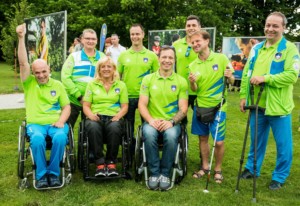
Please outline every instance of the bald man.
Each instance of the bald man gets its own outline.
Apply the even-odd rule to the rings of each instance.
[[[50,69],[47,63],[44,59],[38,59],[33,62],[32,67],[32,75],[30,72],[30,66],[28,62],[27,53],[25,47],[25,40],[26,28],[25,24],[17,26],[16,31],[19,39],[18,50],[18,58],[20,66],[20,77],[24,88],[26,111],[26,119],[27,123],[26,130],[27,134],[30,138],[30,145],[36,168],[36,188],[59,187],[61,183],[59,178],[60,172],[59,164],[63,157],[65,147],[67,143],[67,137],[69,129],[66,122],[70,114],[70,103],[66,92],[61,82],[50,78]],[[46,143],[45,138],[48,134],[52,140],[52,146],[50,160],[49,164],[47,166],[46,157]]]

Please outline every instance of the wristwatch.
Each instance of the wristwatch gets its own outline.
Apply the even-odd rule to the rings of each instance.
[[[171,120],[168,120],[171,122],[173,127],[174,127],[176,123],[175,122],[172,118]]]
[[[82,100],[83,96],[80,96],[76,99],[80,102]]]

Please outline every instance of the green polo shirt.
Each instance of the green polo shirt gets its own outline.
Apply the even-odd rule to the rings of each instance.
[[[92,81],[88,83],[86,90],[85,95],[83,100],[91,103],[91,109],[93,113],[98,113],[102,115],[113,116],[114,116],[119,112],[121,108],[121,104],[128,103],[128,96],[127,89],[125,83],[118,80],[114,82],[109,91],[107,92],[102,83],[97,80],[92,80]]]
[[[300,67],[300,60],[299,53],[294,43],[287,41],[283,36],[279,41],[267,48],[264,41],[254,46],[251,51],[247,62],[244,68],[243,72],[240,95],[240,99],[247,99],[247,105],[255,103],[259,92],[260,86],[254,86],[254,103],[250,103],[250,96],[249,91],[250,79],[255,76],[264,76],[265,80],[265,87],[259,102],[259,107],[266,108],[265,115],[277,116],[290,114],[294,107],[293,96],[293,84],[297,81]],[[253,70],[249,69],[253,64]],[[255,57],[257,61],[254,61]]]
[[[203,107],[207,108],[216,106],[221,102],[224,83],[224,71],[228,65],[233,73],[234,71],[228,58],[224,54],[214,53],[213,51],[209,51],[211,52],[208,58],[204,62],[198,58],[193,62],[189,65],[190,72],[197,75],[196,83],[198,88],[196,92],[197,94],[197,98],[196,100],[199,107]],[[222,111],[226,111],[226,102],[222,107]],[[225,91],[225,96],[227,95],[227,91]]]
[[[149,97],[148,108],[150,114],[153,118],[158,119],[169,120],[176,115],[179,109],[178,102],[181,99],[188,99],[188,86],[186,80],[180,76],[178,74],[174,73],[170,76],[166,78],[160,76],[159,71],[156,72],[145,77],[143,80],[140,91],[140,95],[143,95]]]
[[[156,71],[159,67],[159,64],[157,55],[153,52],[143,47],[142,51],[136,52],[131,48],[121,53],[118,60],[118,70],[120,74],[128,89],[129,98],[138,98],[141,84],[142,81],[145,76]]]
[[[189,74],[189,70],[188,67],[190,63],[194,61],[197,57],[197,55],[191,47],[188,48],[188,44],[186,41],[186,37],[181,39],[180,39],[173,43],[173,45],[176,51],[176,69],[177,73],[187,80],[188,84],[189,84],[188,78]],[[189,85],[189,94],[192,95],[196,95],[196,93],[191,90]]]
[[[30,75],[23,83],[24,91],[25,95],[26,115],[26,119],[28,124],[38,124],[43,125],[52,124],[58,121],[61,114],[61,109],[70,103],[66,92],[61,82],[50,78],[49,79],[48,83],[39,85],[34,76]]]

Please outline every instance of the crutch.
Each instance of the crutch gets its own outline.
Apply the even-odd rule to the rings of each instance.
[[[253,105],[254,101],[254,87],[251,83],[250,87],[251,105],[247,106],[244,106],[244,110],[250,110],[248,116],[247,124],[246,129],[242,151],[240,162],[240,166],[238,175],[237,179],[237,183],[235,192],[237,193],[239,189],[239,185],[242,167],[244,159],[244,156],[249,128],[250,118],[251,114],[251,110],[255,110],[255,128],[254,147],[254,157],[253,168],[254,172],[253,177],[253,195],[252,202],[256,203],[256,180],[257,160],[257,143],[258,135],[257,137],[258,129],[258,110],[261,109],[258,105],[263,91],[264,89],[264,83],[260,85],[260,89],[258,95],[255,105]]]
[[[222,97],[219,110],[218,111],[217,123],[215,135],[211,157],[210,161],[209,168],[207,176],[206,186],[204,190],[202,191],[205,193],[209,193],[208,189],[209,179],[210,181],[211,170],[214,154],[215,147],[218,133],[219,125],[221,117],[221,110],[225,100],[225,96],[224,96],[226,88],[227,82],[227,77],[225,77],[224,80],[223,90],[222,93]]]

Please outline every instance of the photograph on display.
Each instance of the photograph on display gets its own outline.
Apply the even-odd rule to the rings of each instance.
[[[60,80],[60,72],[63,64],[66,58],[66,19],[67,15],[66,11],[59,12],[25,19],[27,33],[25,39],[28,55],[30,65],[35,60],[39,58],[43,59],[47,62],[51,69],[51,74],[53,78]]]
[[[160,50],[160,46],[167,45],[171,45],[177,40],[186,36],[186,34],[185,29],[178,29],[174,30],[152,30],[148,32],[148,49],[152,51],[157,54],[158,54],[159,50]],[[209,47],[213,50],[215,49],[215,40],[216,28],[214,27],[209,27],[205,28],[202,28],[202,30],[206,30],[210,35],[211,39]]]
[[[252,47],[253,46],[258,43],[266,39],[264,38],[266,37],[223,37],[222,48],[222,53],[226,55],[231,61],[233,67],[235,71],[234,75],[236,80],[240,80],[242,76],[243,69],[246,63],[249,56],[250,51]]]

